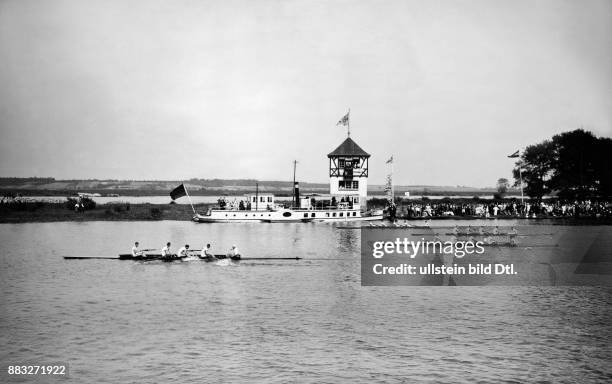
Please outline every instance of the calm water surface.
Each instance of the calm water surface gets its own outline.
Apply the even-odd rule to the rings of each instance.
[[[71,383],[165,382],[375,382],[604,382],[612,379],[612,314],[612,289],[592,287],[360,287],[359,230],[338,230],[327,224],[235,224],[201,225],[188,222],[87,222],[83,223],[0,224],[1,255],[0,358],[3,369],[9,364],[28,362],[69,362]],[[234,265],[198,262],[168,263],[107,260],[62,260],[63,255],[112,255],[128,251],[137,238],[145,248],[160,248],[165,241],[172,241],[175,248],[186,241],[198,249],[208,241],[221,253],[237,243],[245,256],[302,256],[305,261],[245,261]]]

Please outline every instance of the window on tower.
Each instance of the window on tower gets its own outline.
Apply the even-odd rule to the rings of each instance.
[[[338,182],[338,186],[339,190],[355,190],[359,189],[359,181],[345,180],[339,180]]]

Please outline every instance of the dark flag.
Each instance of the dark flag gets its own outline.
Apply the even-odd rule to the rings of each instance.
[[[519,156],[519,151],[517,150],[516,152],[508,156],[508,158],[518,158]]]
[[[338,125],[347,126],[349,123],[349,117],[350,111],[340,119],[336,125]]]
[[[185,188],[183,184],[181,184],[170,192],[170,196],[172,200],[175,200],[179,198],[187,195],[186,189]]]

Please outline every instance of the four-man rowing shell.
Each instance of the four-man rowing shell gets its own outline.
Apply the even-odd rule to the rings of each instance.
[[[120,260],[137,260],[146,261],[150,260],[173,261],[179,261],[191,256],[179,256],[175,255],[167,256],[163,256],[160,254],[147,254],[143,256],[134,256],[131,254],[120,254],[119,257]],[[241,259],[240,255],[228,257],[227,255],[218,254],[213,256],[215,257],[203,258],[198,256],[199,259],[207,261],[211,261],[228,258],[232,260],[237,261]]]

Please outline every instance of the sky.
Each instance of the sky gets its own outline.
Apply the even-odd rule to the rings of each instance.
[[[370,154],[370,183],[382,184],[389,169],[384,161],[394,155],[394,184],[493,186],[499,177],[511,178],[512,160],[505,156],[558,133],[582,127],[600,136],[612,136],[612,1],[562,1],[485,0],[481,1],[329,1],[269,1],[49,0],[0,0],[0,176],[133,179],[250,178],[262,180],[291,180],[294,159],[298,160],[297,177],[300,181],[327,182],[329,153],[346,138],[346,129],[335,124],[350,109],[351,137]]]

